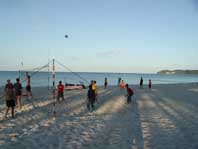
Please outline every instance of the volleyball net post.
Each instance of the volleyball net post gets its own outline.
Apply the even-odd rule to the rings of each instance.
[[[56,116],[56,108],[55,110],[56,102],[55,104],[56,100],[56,95],[55,90],[56,92],[55,81],[55,59],[53,59],[52,72],[53,88],[53,116],[55,120]]]

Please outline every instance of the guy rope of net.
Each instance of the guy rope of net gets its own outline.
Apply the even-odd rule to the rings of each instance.
[[[89,84],[89,81],[77,73],[72,71],[72,70],[57,60],[54,61],[65,69],[72,73],[72,74],[76,76],[82,80],[83,80],[87,83]]]
[[[52,61],[53,64],[52,69],[52,74],[53,88],[53,115],[55,120],[56,116],[56,95],[55,90],[56,92],[55,81],[55,73],[56,75],[55,70],[55,62],[61,66],[65,69],[72,73],[72,74],[76,76],[82,80],[83,80],[87,83],[89,83],[89,81],[88,81],[80,75],[77,73],[72,71],[71,69],[64,65],[60,62],[54,59]]]

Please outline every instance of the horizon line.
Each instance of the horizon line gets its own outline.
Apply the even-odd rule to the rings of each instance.
[[[54,72],[65,73],[109,73],[124,74],[132,74],[130,73],[135,74],[157,74],[157,72],[149,72],[151,73],[145,72],[110,72],[96,71],[56,71]],[[0,70],[0,72],[35,72],[37,71],[29,70],[31,71],[23,70]],[[43,72],[47,73],[48,72],[53,72],[51,71],[40,71],[38,72]]]

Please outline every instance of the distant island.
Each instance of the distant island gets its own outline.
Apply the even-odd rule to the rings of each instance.
[[[157,72],[157,74],[198,74],[198,70],[160,70],[162,71]]]

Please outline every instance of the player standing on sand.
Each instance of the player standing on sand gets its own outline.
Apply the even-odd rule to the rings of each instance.
[[[128,85],[129,84],[126,84],[127,96],[127,102],[128,104],[131,103],[132,99],[130,98],[133,96],[134,92]]]
[[[120,86],[121,81],[121,77],[119,77],[118,80],[118,86]]]
[[[27,99],[32,98],[32,95],[30,81],[30,74],[29,76],[28,72],[26,72],[26,93]]]
[[[125,83],[123,79],[120,84],[120,88],[122,91],[125,87]]]
[[[105,90],[107,87],[108,82],[107,84],[107,78],[105,78],[104,86]]]
[[[149,86],[148,84],[149,88],[150,89],[151,89],[152,83],[151,78],[149,81]]]
[[[16,82],[14,85],[16,99],[16,103],[18,107],[18,111],[19,109],[21,111],[22,106],[21,101],[22,90],[22,86],[20,82],[20,79],[18,78],[17,77]]]
[[[143,78],[141,76],[140,83],[140,88],[143,88]]]
[[[64,99],[64,86],[62,85],[62,81],[59,81],[59,85],[57,86],[58,90],[57,97],[57,101],[61,100],[60,99],[61,97],[63,101]]]
[[[98,93],[98,91],[96,81],[94,80],[92,84],[92,88],[95,92],[95,100],[98,104],[98,97],[97,99]]]
[[[95,102],[95,91],[93,90],[92,85],[89,85],[89,89],[87,93],[87,100],[88,100],[88,103],[87,103],[87,108],[90,112],[94,110],[94,102]],[[90,108],[90,107],[92,107]],[[91,109],[91,108],[93,108]]]
[[[5,94],[6,106],[7,106],[5,114],[5,118],[7,118],[7,114],[9,110],[10,106],[11,108],[12,119],[13,117],[14,119],[14,114],[15,100],[14,101],[15,98],[14,87],[10,80],[8,78],[7,83],[5,87]]]

